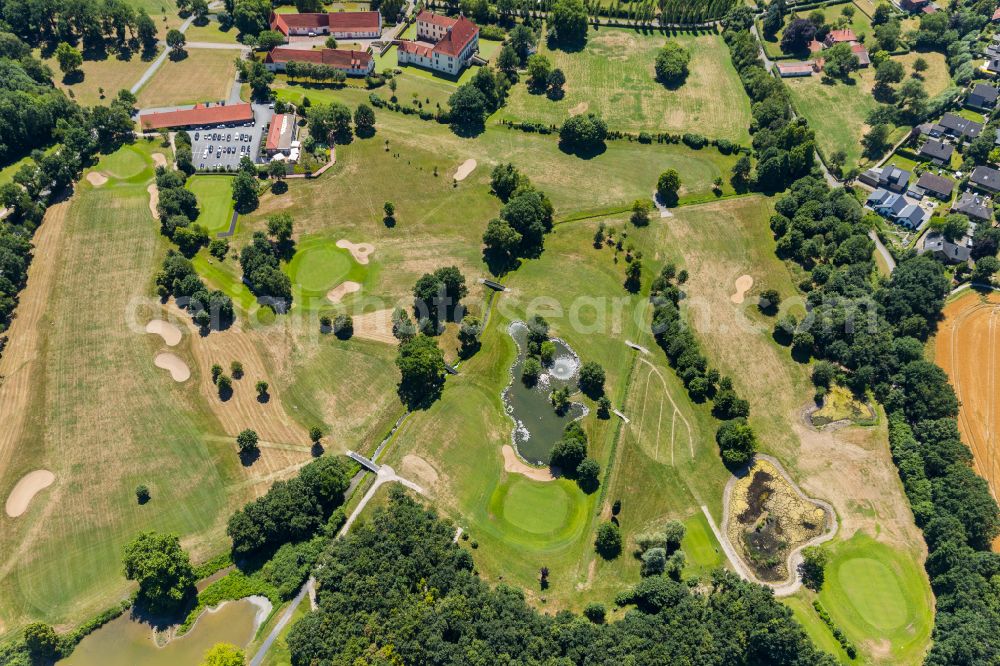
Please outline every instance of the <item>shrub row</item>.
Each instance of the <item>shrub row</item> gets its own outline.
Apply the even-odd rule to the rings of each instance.
[[[813,606],[817,613],[825,624],[829,627],[834,636],[847,654],[852,660],[856,658],[857,654],[857,650],[855,646],[834,621],[826,610],[818,600],[813,600]]]

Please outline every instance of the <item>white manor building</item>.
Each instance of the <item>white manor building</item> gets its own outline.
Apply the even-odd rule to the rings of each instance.
[[[463,16],[452,18],[443,16],[424,10],[417,17],[417,40],[400,40],[398,48],[398,63],[403,64],[412,64],[456,76],[467,66],[478,51],[479,29],[474,23]]]

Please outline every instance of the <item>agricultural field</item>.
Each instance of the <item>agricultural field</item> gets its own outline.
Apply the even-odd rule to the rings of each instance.
[[[611,129],[635,132],[697,132],[713,138],[723,138],[744,143],[749,142],[750,106],[722,38],[715,34],[672,34],[668,36],[691,51],[690,73],[683,85],[671,91],[655,79],[654,64],[656,53],[669,37],[663,34],[646,34],[631,30],[604,28],[591,31],[585,48],[577,53],[546,48],[544,38],[539,52],[549,58],[553,67],[562,69],[567,79],[564,98],[556,101],[530,93],[522,83],[512,88],[506,107],[499,112],[500,118],[560,125],[568,116],[592,111],[601,115]]]
[[[168,58],[152,77],[138,92],[138,108],[145,108],[193,104],[198,102],[227,100],[235,78],[237,52],[225,49],[189,49],[187,58],[174,62]]]
[[[992,491],[996,494],[1000,478],[1000,446],[996,433],[1000,423],[1000,409],[997,398],[1000,367],[996,352],[1000,344],[1000,296],[993,292],[985,296],[969,288],[949,302],[944,309],[945,318],[938,327],[937,334],[929,350],[935,362],[947,372],[960,401],[959,428],[963,438],[973,452],[975,470],[988,482]]]

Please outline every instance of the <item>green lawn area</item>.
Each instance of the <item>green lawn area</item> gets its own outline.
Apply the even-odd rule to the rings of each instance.
[[[234,206],[231,187],[234,176],[222,175],[194,175],[188,178],[186,186],[197,197],[200,213],[196,222],[208,230],[210,238],[214,238],[218,233],[228,231]]]
[[[796,595],[782,598],[781,602],[791,609],[796,620],[802,625],[810,639],[817,647],[832,655],[840,662],[846,664],[854,663],[843,649],[832,633],[830,628],[822,621],[812,605],[813,593],[806,591],[800,591]]]
[[[138,53],[130,55],[126,61],[121,59],[113,53],[101,60],[84,60],[82,66],[83,76],[81,80],[68,84],[64,82],[54,56],[44,61],[56,74],[53,78],[57,86],[82,105],[87,106],[109,103],[121,89],[130,89],[139,79],[152,62],[152,58],[144,60]],[[100,96],[102,87],[104,97]]]
[[[893,663],[916,663],[922,660],[933,624],[932,608],[933,598],[920,562],[861,533],[857,533],[852,538],[831,547],[831,560],[826,569],[826,582],[818,597],[834,620],[864,653],[879,655]]]
[[[0,186],[12,182],[14,176],[21,167],[31,162],[31,157],[28,155],[0,169]]]
[[[226,100],[235,77],[235,61],[238,56],[237,52],[225,49],[190,49],[186,58],[176,62],[167,59],[154,75],[138,92],[138,108],[193,104],[198,102]]]
[[[918,59],[923,59],[929,67],[920,75],[929,96],[933,97],[947,88],[953,85],[944,54],[932,51],[922,52],[912,51],[904,55],[894,56],[894,59],[904,65],[907,76],[913,75],[913,63]]]
[[[850,84],[838,82],[825,84],[820,76],[785,79],[797,112],[806,118],[816,134],[817,145],[826,158],[837,150],[843,150],[847,156],[845,164],[849,167],[862,161],[862,149],[860,141],[867,129],[865,121],[869,112],[878,106],[871,93],[874,82],[874,70],[868,69],[852,75]]]
[[[195,42],[228,43],[233,44],[237,43],[238,30],[234,27],[226,31],[221,30],[220,25],[216,20],[210,20],[204,25],[198,25],[193,22],[185,33],[187,42]]]
[[[680,34],[669,36],[691,51],[690,73],[685,83],[672,91],[655,80],[654,65],[655,55],[668,38],[662,34],[644,34],[633,30],[604,28],[591,31],[585,48],[577,53],[548,49],[543,38],[540,52],[551,60],[552,66],[562,69],[567,79],[564,99],[557,101],[529,93],[525,84],[521,83],[512,88],[506,107],[498,114],[503,118],[560,125],[570,115],[587,111],[600,114],[612,129],[636,132],[697,132],[713,138],[724,138],[745,143],[749,142],[750,105],[721,36]]]
[[[356,262],[348,250],[336,247],[336,239],[316,237],[299,242],[296,247],[296,253],[285,267],[285,271],[291,280],[295,301],[303,307],[330,307],[326,297],[327,292],[346,280],[357,282],[363,286],[368,278],[367,267]]]
[[[492,515],[496,516],[505,534],[505,541],[513,545],[519,543],[535,548],[550,547],[557,542],[577,538],[587,520],[586,511],[586,499],[575,483],[564,479],[553,482],[539,482],[530,480],[520,475],[508,475],[507,480],[496,487],[490,499],[489,507]]]
[[[164,150],[156,143],[142,142],[101,159],[96,169],[115,176],[99,189],[82,180],[71,200],[50,209],[45,223],[58,241],[36,253],[35,262],[53,262],[55,273],[48,293],[35,295],[46,302],[47,323],[39,328],[41,356],[35,369],[29,401],[32,414],[14,443],[14,454],[0,478],[4,496],[23,473],[43,467],[56,473],[56,485],[34,501],[27,515],[0,530],[0,550],[10,563],[0,576],[0,611],[8,633],[30,619],[56,624],[75,623],[124,599],[131,589],[122,576],[120,561],[123,544],[141,530],[150,529],[181,534],[195,560],[220,551],[225,540],[223,528],[230,511],[248,498],[242,467],[227,445],[203,437],[219,431],[213,416],[152,362],[159,344],[140,328],[160,305],[146,298],[165,249],[149,210],[146,188],[153,176],[151,153]],[[149,486],[153,499],[146,507],[136,504],[134,490],[140,482]],[[109,312],[134,312],[136,329],[122,315],[109,317]],[[175,351],[185,356],[187,339]]]

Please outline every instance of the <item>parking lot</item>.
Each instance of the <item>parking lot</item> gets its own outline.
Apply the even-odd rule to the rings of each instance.
[[[192,139],[193,162],[199,171],[222,170],[235,171],[242,157],[247,156],[256,162],[261,147],[263,124],[259,122],[236,126],[216,126],[205,128],[187,130]]]

